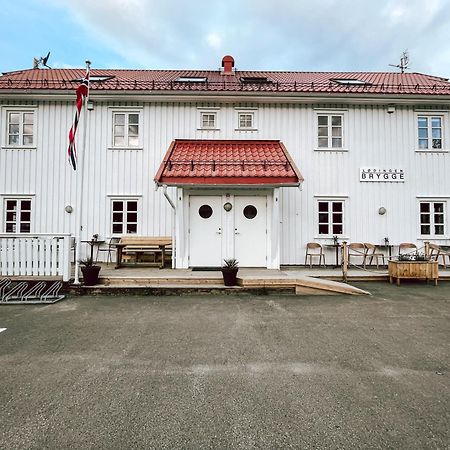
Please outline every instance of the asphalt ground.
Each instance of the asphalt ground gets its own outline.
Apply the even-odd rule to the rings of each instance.
[[[450,447],[450,348],[450,284],[403,283],[400,287],[381,282],[356,284],[374,293],[371,297],[274,295],[266,296],[202,295],[151,297],[73,297],[53,305],[0,306],[0,349],[0,449],[172,449],[187,448],[250,449],[254,448],[345,449],[359,448],[384,449],[442,449]]]

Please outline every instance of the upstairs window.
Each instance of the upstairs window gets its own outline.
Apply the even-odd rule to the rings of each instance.
[[[35,126],[34,111],[27,110],[29,111],[7,111],[7,135],[6,142],[7,146],[18,147],[31,147],[35,145],[34,130]]]
[[[432,150],[434,149],[439,150],[443,149],[443,116],[437,115],[420,115],[417,117],[418,139],[418,150]]]
[[[254,114],[252,113],[246,112],[244,113],[239,113],[238,118],[238,127],[241,129],[250,129],[254,128]]]
[[[115,112],[113,115],[113,147],[126,148],[135,148],[140,146],[140,116],[139,112]]]
[[[317,144],[318,149],[342,149],[344,146],[344,135],[343,131],[344,123],[344,114],[323,114],[321,113],[317,115]]]
[[[321,236],[331,236],[335,235],[340,236],[344,234],[344,201],[324,200],[318,200],[318,234]]]
[[[5,199],[5,208],[4,229],[6,233],[30,233],[31,229],[31,199]]]
[[[137,234],[138,216],[138,203],[137,199],[123,199],[119,200],[112,200],[112,235],[123,234]]]
[[[212,129],[216,128],[216,118],[217,114],[214,112],[202,112],[201,115],[201,128],[208,129]]]
[[[445,202],[441,201],[424,201],[420,203],[420,233],[422,236],[437,237],[443,237],[445,233]]]

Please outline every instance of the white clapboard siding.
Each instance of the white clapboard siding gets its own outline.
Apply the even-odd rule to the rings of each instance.
[[[139,216],[138,233],[142,235],[172,235],[172,211],[161,190],[155,192],[153,179],[172,140],[177,138],[194,139],[277,139],[282,141],[305,178],[302,191],[295,188],[281,188],[281,264],[298,264],[304,261],[305,243],[314,240],[325,242],[317,234],[316,196],[344,196],[346,201],[345,218],[345,237],[350,241],[369,241],[380,245],[387,236],[392,244],[407,241],[421,243],[419,231],[418,196],[450,197],[450,155],[446,153],[416,153],[416,119],[414,106],[397,106],[395,113],[387,114],[386,105],[284,104],[198,103],[96,102],[94,94],[94,110],[83,114],[78,132],[78,152],[81,147],[84,120],[88,119],[84,184],[82,240],[88,240],[95,232],[106,241],[111,235],[111,198],[131,196],[139,198]],[[36,149],[26,150],[2,148],[0,154],[0,196],[25,195],[32,199],[32,233],[75,233],[75,218],[78,207],[77,191],[80,187],[80,171],[73,172],[67,161],[67,134],[73,118],[74,102],[36,101],[38,130]],[[315,151],[315,115],[317,109],[346,109],[345,132],[348,151]],[[142,115],[142,150],[120,150],[111,148],[111,113],[115,107],[139,108]],[[360,183],[359,168],[372,166],[378,168],[396,168],[405,170],[405,183]],[[219,131],[199,131],[199,108],[217,106]],[[257,131],[237,131],[237,107],[254,107]],[[383,217],[377,213],[382,205],[388,211]],[[65,212],[65,205],[73,205],[73,214]],[[3,227],[4,204],[2,200],[0,207]],[[5,134],[5,124],[1,124],[1,133]],[[174,196],[176,191],[169,188],[169,195]]]

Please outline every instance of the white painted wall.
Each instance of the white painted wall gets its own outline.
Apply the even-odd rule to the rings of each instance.
[[[94,111],[88,112],[88,128],[83,206],[85,210],[82,240],[97,232],[103,238],[111,237],[110,202],[111,196],[140,196],[139,235],[172,235],[172,210],[161,190],[154,192],[153,178],[171,141],[176,138],[203,139],[278,139],[283,142],[305,178],[303,191],[293,188],[281,188],[279,193],[281,246],[280,251],[281,264],[298,264],[304,261],[304,244],[317,238],[316,196],[346,196],[346,236],[349,241],[369,241],[380,244],[387,235],[392,243],[419,240],[418,196],[446,197],[450,203],[450,153],[416,153],[416,119],[414,106],[397,106],[395,113],[387,114],[385,105],[334,105],[276,104],[246,105],[256,107],[257,131],[237,131],[237,107],[246,104],[168,103],[96,103]],[[76,189],[80,173],[72,171],[67,161],[67,137],[74,111],[73,102],[36,101],[27,103],[37,107],[38,132],[36,150],[9,149],[4,146],[6,127],[3,113],[0,128],[0,195],[33,195],[32,231],[36,233],[75,233],[75,213],[67,214],[63,208],[69,204],[77,208]],[[323,109],[343,108],[347,110],[345,126],[348,152],[315,151],[315,107]],[[111,109],[119,106],[137,107],[142,109],[142,150],[111,150]],[[400,168],[405,170],[406,183],[360,183],[359,168],[371,166],[378,168]],[[218,131],[199,131],[199,107],[219,106]],[[3,228],[4,200],[0,203],[1,233]],[[376,212],[381,205],[388,210],[383,217]],[[177,200],[179,196],[172,187],[168,193]],[[446,243],[450,232],[447,213]],[[81,144],[81,126],[78,137],[78,148]],[[449,122],[445,130],[448,145]],[[23,100],[12,104],[25,105]]]

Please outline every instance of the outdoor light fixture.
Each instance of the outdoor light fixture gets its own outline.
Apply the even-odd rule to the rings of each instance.
[[[382,208],[381,206],[378,210],[379,215],[384,215],[386,212],[386,208],[382,206]]]
[[[396,109],[395,106],[396,105],[388,105],[387,109],[387,113],[390,114],[394,113]]]
[[[94,102],[92,100],[88,100],[87,103],[87,110],[91,111],[94,110]]]
[[[70,205],[68,205],[65,207],[65,211],[70,214],[71,213],[73,212],[73,207]]]
[[[228,212],[231,211],[232,207],[232,204],[230,202],[226,202],[223,206],[224,210]]]

